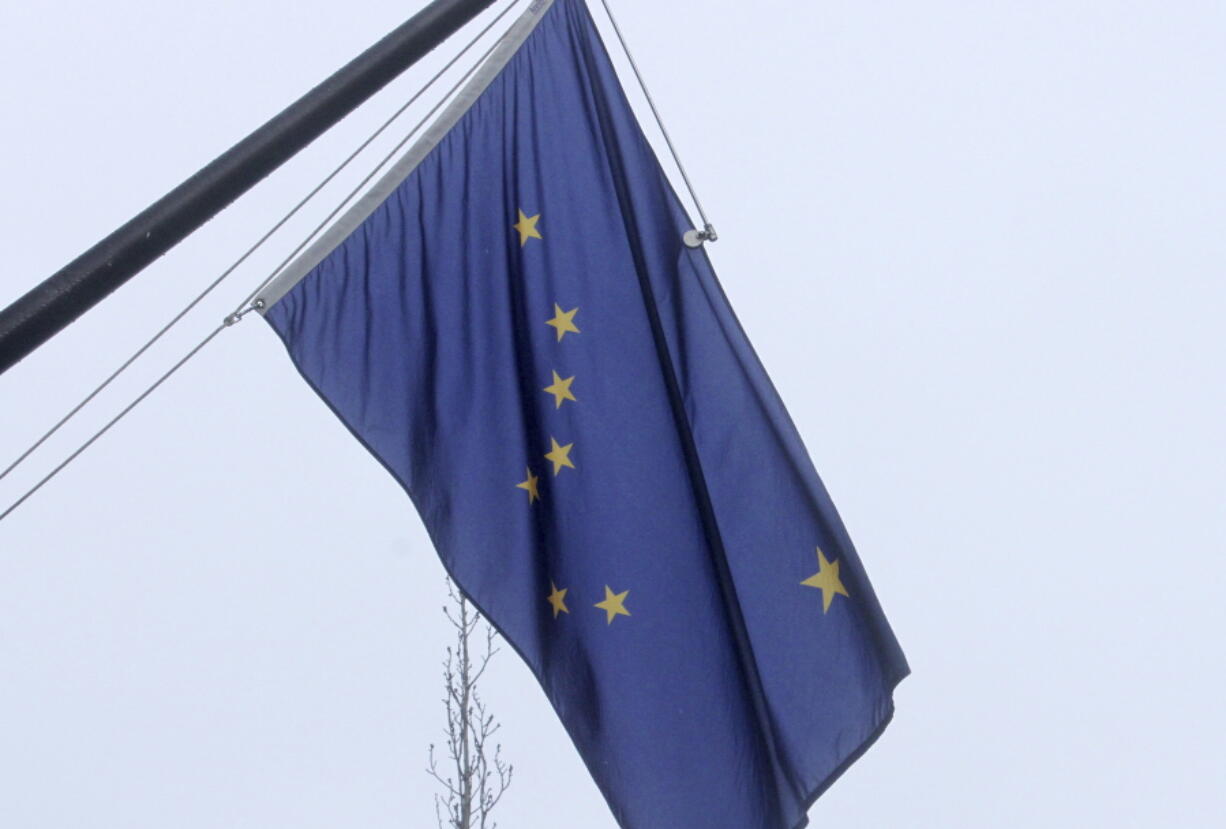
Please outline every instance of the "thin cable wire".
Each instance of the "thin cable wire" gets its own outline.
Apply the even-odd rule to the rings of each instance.
[[[210,342],[223,330],[262,305],[258,302],[252,303],[264,288],[319,232],[330,224],[333,219],[403,147],[468,80],[496,49],[501,41],[492,44],[482,56],[405,136],[285,260],[225,321],[119,413],[0,515],[2,521],[85,451]]]
[[[713,229],[661,117],[651,94],[615,18],[607,0],[601,0],[609,20],[635,75],[672,156],[680,172],[687,189],[707,230]]]
[[[1,522],[85,451],[172,375],[198,353],[222,331],[228,326],[223,324],[218,327],[175,364],[155,382],[70,455],[16,501],[0,515]]]
[[[363,191],[370,182],[403,148],[434,116],[454,95],[485,62],[500,44],[500,39],[490,46],[478,61],[460,77],[432,108],[392,149],[342,201],[311,232],[269,275],[236,309],[235,313],[244,312],[266,287],[320,234],[351,201]]]
[[[513,1],[471,40],[417,92],[367,138],[337,167],[315,187],[230,266],[100,384],[0,473],[0,481],[5,478],[65,425],[175,326],[265,243],[351,163],[468,52],[482,38],[516,6],[519,0]],[[252,296],[239,307],[247,306]]]

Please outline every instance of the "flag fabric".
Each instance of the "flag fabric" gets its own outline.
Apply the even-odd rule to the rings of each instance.
[[[266,315],[306,380],[409,493],[449,573],[534,672],[621,826],[636,829],[783,829],[805,825],[808,806],[880,733],[893,714],[892,689],[909,671],[846,532],[794,427],[723,294],[704,251],[682,244],[690,222],[633,116],[586,6],[579,0],[539,1],[520,21],[436,127],[371,197],[285,281],[268,292]]]

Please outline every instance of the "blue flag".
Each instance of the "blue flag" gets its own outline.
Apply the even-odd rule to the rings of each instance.
[[[877,737],[893,714],[892,689],[908,670],[855,550],[780,400],[721,291],[704,250],[682,244],[690,222],[637,124],[584,4],[578,0],[538,0],[428,135],[334,234],[266,294],[266,315],[306,380],[410,494],[449,573],[537,676],[621,826],[636,829],[784,829],[806,825],[807,806]]]

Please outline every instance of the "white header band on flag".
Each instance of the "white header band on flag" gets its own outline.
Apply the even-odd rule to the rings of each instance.
[[[394,191],[416,168],[473,105],[515,54],[553,4],[553,0],[534,0],[526,11],[507,31],[487,58],[460,92],[401,159],[342,216],[319,237],[312,245],[268,283],[256,299],[264,301],[259,313],[264,314],[357,229]]]

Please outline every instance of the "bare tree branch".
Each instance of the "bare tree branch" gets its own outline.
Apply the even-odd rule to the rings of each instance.
[[[449,579],[447,585],[450,604],[442,608],[455,633],[455,645],[446,649],[446,658],[442,663],[445,692],[442,698],[447,724],[446,762],[454,771],[446,776],[440,770],[435,744],[429,746],[427,772],[443,789],[435,795],[436,820],[440,829],[497,829],[490,815],[511,784],[513,767],[501,758],[501,744],[495,744],[491,755],[489,748],[490,738],[501,728],[477,691],[478,683],[499,649],[496,645],[497,633],[485,622],[483,646],[472,647],[474,637],[484,620]]]

